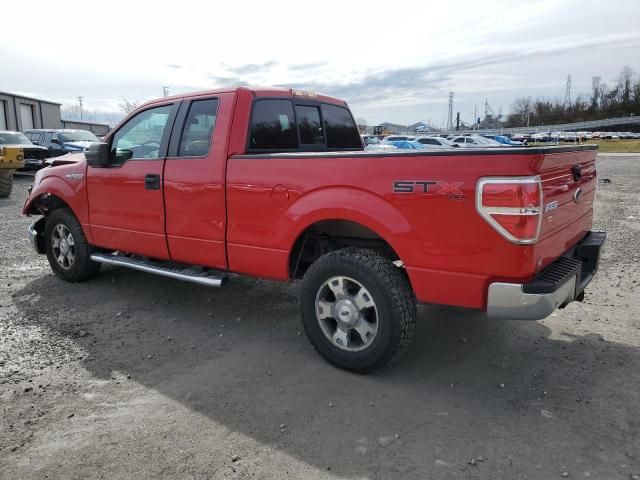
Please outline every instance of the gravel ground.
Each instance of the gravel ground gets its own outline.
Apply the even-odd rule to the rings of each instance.
[[[420,306],[416,340],[403,360],[374,375],[360,376],[337,370],[316,355],[300,330],[296,286],[235,277],[228,287],[218,291],[122,269],[105,268],[97,278],[84,284],[66,284],[51,274],[45,258],[32,252],[24,236],[29,220],[18,213],[31,180],[19,177],[12,198],[0,201],[0,409],[0,479],[82,478],[135,479],[207,479],[211,478],[302,479],[338,478],[459,479],[640,478],[640,250],[640,156],[599,156],[599,175],[612,181],[599,187],[595,226],[609,233],[598,276],[588,289],[586,303],[575,303],[540,322],[490,321],[463,310]]]

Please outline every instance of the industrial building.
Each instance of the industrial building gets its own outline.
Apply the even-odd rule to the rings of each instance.
[[[110,126],[105,124],[72,120],[62,120],[61,115],[61,104],[53,102],[0,91],[0,130],[24,131],[35,128],[49,128],[53,129],[66,128],[89,130],[99,136],[104,135],[109,132]]]

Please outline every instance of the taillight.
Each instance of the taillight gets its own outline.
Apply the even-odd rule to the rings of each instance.
[[[535,243],[538,239],[542,218],[542,207],[543,203],[541,182],[540,177],[485,177],[478,180],[476,191],[476,207],[481,216],[499,233],[505,238],[515,243],[526,244]]]

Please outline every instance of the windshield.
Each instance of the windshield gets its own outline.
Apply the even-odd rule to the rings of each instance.
[[[60,132],[59,136],[62,142],[73,142],[82,141],[99,142],[100,140],[90,131],[79,130],[75,131]]]
[[[17,132],[0,132],[0,144],[11,145],[9,144],[20,145],[32,145],[32,143],[24,134]]]
[[[495,140],[483,137],[474,137],[482,143],[495,146],[502,146],[502,144],[501,144]]]

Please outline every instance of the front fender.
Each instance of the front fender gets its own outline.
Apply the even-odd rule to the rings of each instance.
[[[88,226],[88,209],[86,199],[86,186],[83,173],[81,178],[76,165],[66,165],[58,167],[50,167],[44,170],[42,176],[37,175],[34,186],[24,204],[21,212],[26,215],[44,215],[53,208],[59,208],[61,204],[69,208],[80,222],[87,237],[91,242],[90,230]],[[71,173],[74,177],[65,177]]]

